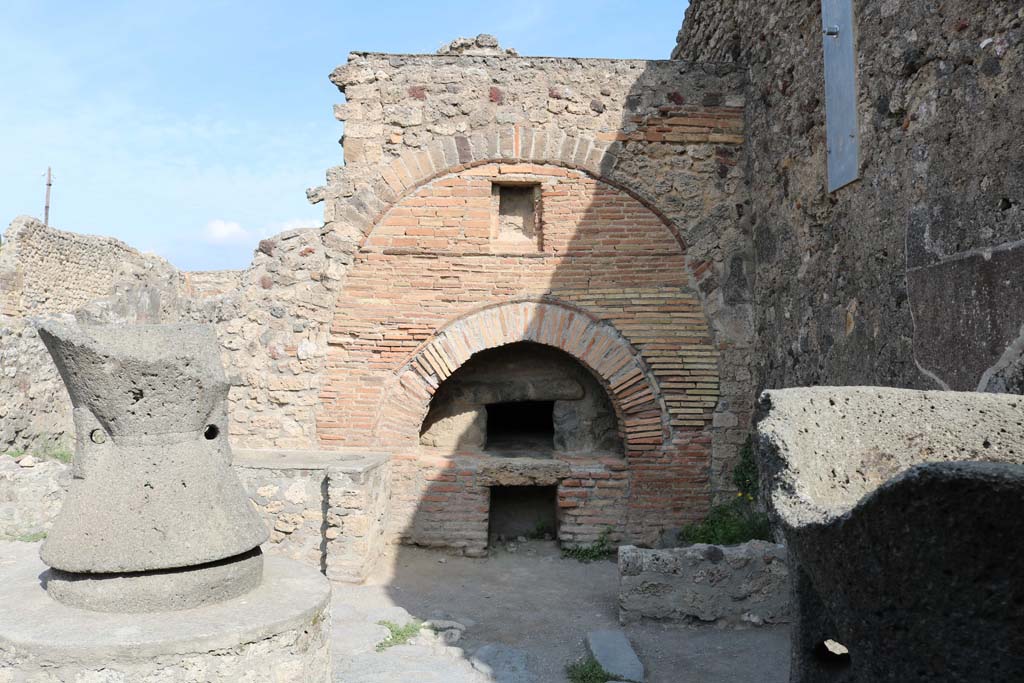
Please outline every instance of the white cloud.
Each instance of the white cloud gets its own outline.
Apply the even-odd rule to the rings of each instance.
[[[323,223],[309,219],[295,218],[255,229],[247,229],[238,222],[219,219],[212,220],[207,223],[203,237],[204,242],[217,245],[250,243],[255,245],[256,241],[262,238],[293,230],[319,227]]]
[[[239,242],[253,240],[252,235],[237,222],[227,221],[220,219],[216,219],[208,222],[206,227],[205,240],[210,243],[221,244]]]

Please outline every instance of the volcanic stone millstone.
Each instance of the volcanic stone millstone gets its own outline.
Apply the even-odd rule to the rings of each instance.
[[[263,561],[255,550],[269,535],[230,466],[226,408],[228,385],[221,365],[213,329],[207,325],[80,326],[71,322],[49,321],[40,325],[40,335],[56,364],[71,396],[76,430],[76,447],[72,481],[66,500],[40,552],[44,562],[55,569],[54,596],[78,594],[74,602],[95,609],[160,609],[194,606],[180,592],[203,585],[207,602],[225,599],[257,584]],[[145,578],[145,596],[118,607],[115,590],[100,578],[115,579],[120,586],[138,577],[137,572],[159,572]],[[185,568],[210,573],[205,579],[166,570]],[[65,573],[89,575],[90,581],[72,581]],[[79,593],[95,585],[98,593],[85,599]],[[237,558],[238,567],[225,568],[227,558]]]
[[[1014,395],[917,391],[871,387],[817,388],[768,391],[761,396],[757,439],[761,471],[769,490],[769,504],[781,524],[793,561],[797,619],[793,634],[792,682],[967,681],[1018,681],[1024,664],[1024,566],[1016,550],[1024,533],[1024,418],[1024,398]],[[836,640],[850,649],[847,657],[827,656],[823,641]]]

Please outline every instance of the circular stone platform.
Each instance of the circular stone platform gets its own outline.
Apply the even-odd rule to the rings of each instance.
[[[257,681],[297,683],[329,681],[330,585],[323,575],[309,567],[283,558],[266,557],[261,584],[249,593],[218,604],[172,612],[125,614],[93,612],[68,607],[52,599],[40,583],[40,576],[47,568],[38,557],[38,544],[0,542],[0,681],[30,680],[51,683],[91,680],[144,682]]]

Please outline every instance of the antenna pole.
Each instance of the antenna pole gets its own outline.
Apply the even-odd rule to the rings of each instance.
[[[51,167],[48,166],[47,173],[44,214],[44,225],[48,226],[52,181]]]

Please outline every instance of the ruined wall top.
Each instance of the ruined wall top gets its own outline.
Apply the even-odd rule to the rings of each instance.
[[[13,316],[68,312],[78,309],[95,300],[113,294],[116,284],[145,277],[171,278],[176,271],[166,260],[154,255],[141,253],[115,238],[78,234],[54,229],[31,217],[21,215],[12,222],[5,233],[0,258],[0,282],[2,289],[0,300],[0,314]]]
[[[473,38],[459,37],[438,49],[437,54],[442,55],[452,54],[497,55],[518,56],[518,52],[512,48],[502,49],[497,38],[488,34],[480,34]]]

